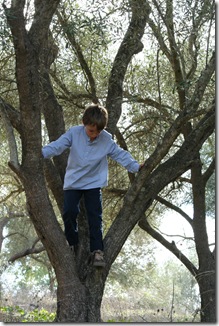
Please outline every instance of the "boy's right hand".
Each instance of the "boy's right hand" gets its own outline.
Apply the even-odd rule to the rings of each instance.
[[[141,165],[140,163],[139,172],[141,170],[144,165],[144,163],[142,163]]]

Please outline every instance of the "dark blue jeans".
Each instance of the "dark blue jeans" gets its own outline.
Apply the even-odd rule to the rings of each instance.
[[[68,242],[70,246],[78,244],[78,236],[77,217],[80,210],[79,206],[80,200],[84,195],[85,206],[88,220],[90,236],[90,251],[92,252],[95,250],[103,250],[102,229],[102,194],[100,188],[94,188],[96,189],[80,190],[64,190],[64,207],[63,218],[65,229],[65,235]]]

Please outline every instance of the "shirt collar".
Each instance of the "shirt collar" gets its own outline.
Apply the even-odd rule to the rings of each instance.
[[[92,144],[97,142],[100,135],[100,134],[92,141],[91,141],[89,136],[87,135],[86,131],[85,126],[83,126],[84,132],[86,139],[89,144]]]

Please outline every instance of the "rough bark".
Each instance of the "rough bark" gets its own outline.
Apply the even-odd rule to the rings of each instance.
[[[205,174],[201,174],[201,161],[195,147],[194,149],[194,157],[195,159],[191,169],[192,172],[191,181],[193,192],[194,215],[193,220],[177,207],[158,197],[156,198],[162,203],[182,215],[190,224],[194,233],[194,241],[196,245],[196,250],[198,257],[198,268],[179,250],[174,242],[168,242],[159,232],[152,228],[145,217],[140,220],[139,225],[142,228],[167,249],[173,253],[186,267],[195,278],[199,286],[201,301],[201,307],[200,312],[201,322],[212,322],[216,321],[215,314],[216,308],[215,301],[216,303],[215,292],[216,285],[215,264],[215,255],[210,251],[206,228],[205,209],[205,185],[206,181]],[[206,175],[210,175],[208,170]],[[209,168],[211,169],[212,163]]]
[[[120,117],[121,113],[121,109],[123,94],[123,83],[127,69],[128,65],[132,59],[133,55],[138,53],[143,50],[143,45],[141,41],[150,12],[150,10],[147,1],[137,0],[130,1],[132,12],[132,17],[127,31],[116,55],[110,75],[109,80],[108,95],[107,93],[106,106],[109,113],[109,117],[108,128],[109,132],[113,134],[115,133],[116,125]]]
[[[169,183],[173,181],[192,166],[196,159],[194,151],[201,146],[202,142],[213,132],[214,126],[214,109],[205,116],[200,123],[191,133],[188,138],[177,152],[169,159],[160,165],[151,173],[147,177],[147,161],[129,189],[124,199],[124,204],[117,217],[114,221],[109,231],[106,236],[106,244],[112,243],[112,237],[115,244],[115,238],[119,243],[117,245],[109,246],[111,245],[106,246],[107,254],[114,259],[121,247],[119,247],[126,239],[130,231],[141,218],[146,210],[159,192]]]
[[[4,109],[11,115],[11,122],[21,135],[22,147],[22,161],[15,164],[11,161],[10,166],[20,178],[24,186],[29,214],[39,237],[48,254],[56,275],[58,284],[57,295],[57,322],[101,322],[100,308],[105,282],[112,264],[130,233],[159,192],[170,182],[174,180],[196,163],[197,157],[197,151],[214,129],[214,109],[210,110],[188,135],[180,149],[170,158],[160,165],[160,162],[168,152],[176,138],[180,135],[185,124],[193,115],[196,108],[196,101],[191,102],[191,111],[180,113],[142,169],[133,182],[124,199],[124,204],[109,230],[104,240],[106,263],[106,269],[94,269],[89,262],[88,234],[87,225],[82,209],[81,223],[79,232],[84,235],[76,258],[69,248],[62,230],[57,220],[48,195],[43,172],[43,160],[41,156],[41,105],[43,99],[44,103],[43,111],[51,140],[58,137],[64,130],[64,122],[62,118],[62,110],[53,93],[48,73],[48,69],[53,57],[48,57],[46,53],[41,51],[43,45],[47,51],[49,47],[48,36],[51,19],[60,1],[56,0],[40,1],[35,1],[35,14],[29,33],[25,28],[23,13],[25,1],[13,1],[10,8],[4,8],[13,37],[16,57],[16,74],[20,104],[20,112],[5,106]],[[123,91],[123,83],[128,65],[133,55],[142,50],[141,40],[150,11],[146,1],[130,1],[132,12],[132,18],[126,34],[116,56],[110,76],[107,100],[107,107],[109,111],[109,130],[115,134],[116,124],[120,116]],[[47,173],[50,186],[61,210],[62,202],[60,186],[63,176],[66,157],[62,157],[55,161],[55,165],[47,164]],[[202,93],[197,89],[197,94],[201,100]],[[95,96],[95,84],[91,93]],[[51,120],[51,114],[54,118],[54,124]],[[51,170],[56,176],[52,178]],[[198,235],[198,221],[196,227]],[[207,264],[207,259],[202,265]],[[207,287],[200,289],[205,291]]]
[[[48,196],[43,175],[43,164],[41,156],[41,117],[39,77],[40,64],[39,63],[40,46],[46,36],[47,37],[49,24],[59,1],[48,1],[45,3],[38,2],[38,7],[36,9],[35,18],[29,33],[26,32],[24,22],[23,11],[24,1],[13,1],[11,8],[5,8],[6,13],[13,37],[16,56],[16,75],[19,95],[20,105],[21,137],[22,145],[22,162],[18,167],[11,164],[12,169],[19,175],[24,186],[29,214],[39,237],[47,251],[50,260],[55,272],[58,281],[57,298],[57,320],[66,321],[86,321],[86,302],[85,289],[79,280],[76,271],[76,265],[71,252],[66,243],[65,237],[57,221]],[[72,302],[78,303],[72,306]]]
[[[194,209],[193,214],[193,228],[196,247],[196,251],[198,256],[199,266],[199,271],[196,277],[199,286],[201,299],[201,322],[211,322],[216,321],[215,313],[216,309],[216,299],[215,295],[216,283],[216,277],[215,273],[216,269],[215,259],[214,255],[210,252],[206,226],[205,205],[205,184],[204,179],[202,173],[202,163],[200,158],[199,153],[196,153],[197,158],[196,162],[191,170],[191,177],[193,196],[193,205]]]
[[[88,260],[82,261],[81,257],[87,255],[87,246],[80,246],[81,254],[75,260],[66,242],[65,237],[58,223],[48,196],[43,175],[43,161],[41,157],[41,105],[43,100],[44,113],[51,141],[64,132],[64,126],[61,108],[54,97],[48,73],[48,69],[53,57],[40,49],[49,49],[48,38],[48,31],[50,22],[59,1],[48,1],[44,3],[35,0],[35,12],[33,21],[29,32],[26,31],[23,13],[25,1],[13,1],[10,8],[5,6],[5,11],[13,38],[16,57],[16,74],[20,104],[19,117],[16,121],[16,126],[20,133],[22,145],[22,161],[16,165],[10,162],[11,169],[19,175],[25,189],[28,211],[37,233],[46,250],[56,275],[58,284],[57,295],[57,314],[56,321],[66,322],[83,321],[96,322],[100,321],[100,307],[106,278],[110,264],[104,272],[89,265]],[[58,175],[63,179],[63,169],[57,164]],[[54,180],[50,182],[53,190],[55,184],[58,189],[60,182]],[[145,30],[143,26],[139,40]],[[11,117],[17,111],[11,110]],[[51,124],[51,114],[55,119]],[[61,167],[65,164],[63,158]]]
[[[61,106],[58,102],[54,93],[50,78],[49,70],[51,65],[56,58],[58,52],[58,48],[49,32],[43,41],[42,50],[40,56],[40,87],[41,85],[40,96],[41,100],[42,110],[44,116],[50,142],[55,140],[59,138],[65,131],[65,124],[63,115],[63,111]],[[63,154],[53,159],[54,163],[62,182],[64,181],[65,170],[67,161],[67,156],[68,154],[66,150]],[[53,179],[53,174],[50,174],[50,180]],[[49,168],[46,173],[49,174]]]

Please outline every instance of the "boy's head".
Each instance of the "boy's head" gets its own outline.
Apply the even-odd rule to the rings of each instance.
[[[106,126],[108,121],[108,113],[106,109],[98,104],[91,104],[86,108],[82,118],[83,123],[86,127],[88,125],[92,126],[96,126],[96,127],[98,131],[102,131]]]

